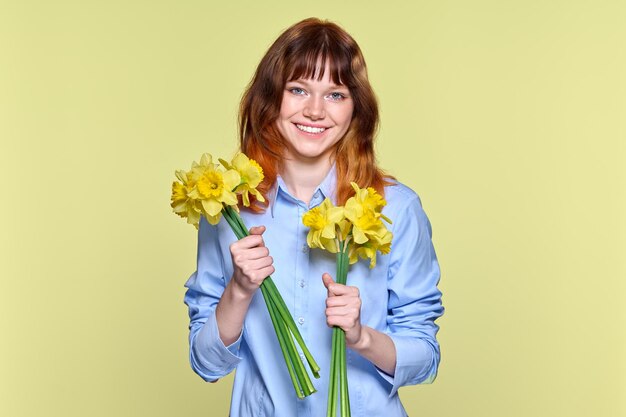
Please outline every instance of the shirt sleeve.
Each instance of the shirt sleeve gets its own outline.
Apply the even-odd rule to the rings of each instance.
[[[439,327],[435,323],[435,319],[442,315],[444,310],[441,301],[441,294],[437,287],[440,276],[440,270],[432,243],[431,225],[422,208],[419,198],[414,194],[408,202],[408,206],[398,212],[394,221],[393,238],[390,263],[388,273],[388,303],[387,334],[391,337],[396,349],[396,365],[393,377],[379,370],[379,374],[391,384],[390,397],[394,395],[401,386],[433,382],[436,376],[440,357],[440,351],[436,336]]]
[[[197,269],[190,277],[185,285],[188,289],[183,300],[188,307],[190,322],[189,328],[190,362],[193,370],[206,381],[213,382],[226,375],[234,369],[241,359],[238,355],[241,341],[241,335],[231,346],[225,346],[220,337],[215,315],[215,309],[224,290],[225,284],[223,261],[219,250],[218,227],[208,224],[203,217],[199,226],[198,240]]]

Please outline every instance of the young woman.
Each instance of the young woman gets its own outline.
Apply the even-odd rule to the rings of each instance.
[[[332,325],[341,327],[346,334],[350,404],[353,416],[406,416],[397,392],[402,385],[433,382],[440,358],[435,319],[444,313],[438,288],[439,268],[431,240],[431,227],[415,192],[386,175],[376,165],[373,143],[378,124],[378,109],[360,49],[350,35],[333,23],[307,18],[282,33],[262,59],[240,105],[240,149],[262,166],[266,178],[259,188],[269,203],[241,213],[245,223],[251,227],[251,235],[237,242],[226,221],[213,226],[203,220],[200,224],[197,271],[188,279],[185,299],[190,315],[190,358],[192,367],[204,380],[214,382],[237,368],[231,402],[231,416],[325,416],[330,362]],[[306,245],[307,228],[301,223],[304,213],[328,198],[340,206],[352,195],[351,181],[377,189],[388,201],[383,213],[392,220],[393,243],[390,254],[378,257],[377,265],[371,270],[368,261],[360,261],[350,267],[347,286],[335,283],[329,273],[335,270],[335,255],[316,249],[311,251]],[[295,395],[265,304],[258,288],[267,275],[272,275],[299,327],[304,339],[322,370],[322,378],[313,381],[318,392],[299,401]]]

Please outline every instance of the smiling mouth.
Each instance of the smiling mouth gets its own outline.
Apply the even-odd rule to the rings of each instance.
[[[319,127],[315,127],[307,126],[299,124],[295,124],[296,127],[300,130],[304,132],[309,133],[318,134],[323,132],[328,128]]]

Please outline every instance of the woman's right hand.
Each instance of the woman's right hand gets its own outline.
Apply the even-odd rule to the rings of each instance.
[[[250,235],[231,244],[230,249],[234,270],[231,282],[240,294],[251,298],[266,277],[274,273],[273,259],[269,254],[269,250],[265,245],[262,236],[266,229],[263,225],[250,228]]]

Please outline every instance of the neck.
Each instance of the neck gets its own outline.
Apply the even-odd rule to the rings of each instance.
[[[292,195],[306,203],[308,205],[316,189],[330,171],[332,164],[329,159],[322,158],[311,162],[292,159],[285,159],[280,173],[289,191]]]

